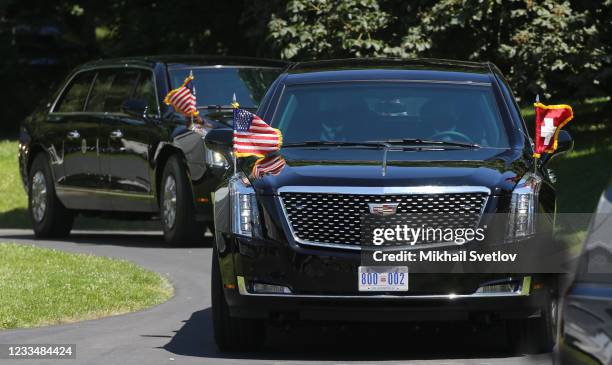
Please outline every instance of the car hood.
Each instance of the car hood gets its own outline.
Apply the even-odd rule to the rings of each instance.
[[[274,166],[271,172],[261,172],[259,167],[254,170],[255,158],[241,159],[241,168],[249,177],[258,194],[277,194],[280,187],[289,186],[407,187],[426,186],[487,186],[493,194],[501,194],[512,190],[518,180],[529,168],[521,150],[489,148],[433,150],[388,150],[387,155],[387,169],[383,176],[383,149],[335,148],[284,148],[260,162],[259,166],[266,162]]]

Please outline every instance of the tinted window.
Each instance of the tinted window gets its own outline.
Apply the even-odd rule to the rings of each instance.
[[[144,70],[140,70],[139,78],[133,97],[135,99],[140,99],[146,101],[148,106],[148,113],[153,114],[158,113],[158,104],[152,72]]]
[[[121,104],[126,100],[130,98],[133,93],[140,71],[137,69],[104,69],[99,71],[94,82],[90,98],[88,102],[86,110],[93,112],[107,112],[116,113],[120,112]]]
[[[316,84],[289,86],[284,92],[272,124],[283,132],[284,142],[297,142],[309,140],[340,141],[380,141],[402,138],[412,138],[474,143],[489,147],[508,147],[507,136],[491,88],[487,86],[469,86],[442,84],[433,84],[369,82],[348,82],[342,83]]]
[[[279,69],[254,68],[222,67],[224,68],[199,68],[174,70],[170,72],[172,85],[173,88],[179,87],[192,70],[194,77],[194,83],[196,94],[197,102],[199,106],[210,105],[230,105],[234,92],[238,102],[244,107],[254,107],[258,106],[267,89],[280,73]]]
[[[92,112],[104,112],[104,104],[107,91],[109,90],[113,80],[114,74],[111,70],[100,70],[97,74],[87,106],[86,110]]]
[[[74,77],[66,89],[54,111],[57,112],[83,112],[84,106],[94,73],[92,72],[81,72]]]

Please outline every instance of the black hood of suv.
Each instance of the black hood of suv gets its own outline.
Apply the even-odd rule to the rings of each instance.
[[[487,186],[496,195],[512,190],[517,181],[529,168],[521,150],[492,148],[429,150],[389,150],[387,157],[387,168],[383,177],[383,149],[368,149],[335,147],[325,148],[295,148],[284,148],[271,157],[283,158],[285,166],[275,175],[269,174],[259,177],[251,175],[256,158],[242,159],[241,168],[250,178],[258,194],[277,194],[278,188],[285,186],[349,186],[382,187],[440,186]]]

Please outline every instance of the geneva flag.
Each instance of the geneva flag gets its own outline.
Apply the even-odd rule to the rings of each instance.
[[[573,111],[570,105],[551,105],[547,106],[540,103],[535,103],[535,149],[534,156],[539,158],[542,153],[550,153],[555,151],[557,147],[557,141],[560,129],[573,119]]]

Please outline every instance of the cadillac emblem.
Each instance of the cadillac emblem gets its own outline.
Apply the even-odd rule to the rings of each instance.
[[[393,215],[397,213],[397,209],[400,203],[368,203],[370,213],[374,215],[383,216],[388,216]]]

